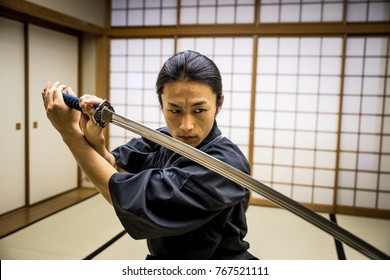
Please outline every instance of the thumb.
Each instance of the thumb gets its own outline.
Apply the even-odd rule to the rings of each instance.
[[[86,109],[87,109],[87,113],[92,119],[92,116],[95,110],[95,107],[91,104],[87,104]]]

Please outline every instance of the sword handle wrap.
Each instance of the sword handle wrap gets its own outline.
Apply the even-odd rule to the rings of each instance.
[[[92,118],[96,124],[100,126],[102,128],[106,127],[108,124],[108,122],[103,121],[101,117],[103,108],[108,107],[108,109],[112,111],[113,112],[115,112],[113,107],[111,105],[107,100],[103,100],[98,106],[94,106],[95,110],[92,116]],[[79,105],[79,98],[76,97],[65,93],[64,92],[62,93],[64,101],[67,106],[72,109],[75,109],[82,112],[82,110],[80,106]]]
[[[79,98],[76,97],[65,93],[62,93],[63,97],[65,103],[69,108],[79,110],[77,111],[82,111],[81,107],[79,105]]]

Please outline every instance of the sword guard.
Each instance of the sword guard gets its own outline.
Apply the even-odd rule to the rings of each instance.
[[[111,105],[107,100],[103,100],[96,108],[92,116],[94,122],[102,128],[105,128],[108,124],[110,122],[103,121],[102,118],[102,113],[103,109],[107,107],[107,109],[113,112],[115,112],[113,107]]]

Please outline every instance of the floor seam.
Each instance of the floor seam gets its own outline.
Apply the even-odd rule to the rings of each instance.
[[[343,244],[342,242],[334,238],[335,244],[337,255],[339,260],[346,260],[346,257]],[[331,213],[329,215],[331,221],[337,224],[337,222],[336,215]]]
[[[126,232],[125,229],[108,241],[94,251],[83,259],[84,260],[91,260],[94,258],[109,247],[117,241],[123,236],[127,233]]]

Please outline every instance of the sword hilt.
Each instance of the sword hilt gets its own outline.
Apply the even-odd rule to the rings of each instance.
[[[111,105],[107,100],[103,100],[98,106],[94,106],[95,110],[92,116],[94,122],[102,128],[106,127],[109,123],[104,121],[102,119],[102,112],[103,108],[107,107],[110,111],[115,112],[113,107]],[[76,97],[62,92],[63,98],[65,103],[69,108],[77,110],[82,112],[82,110],[80,106],[79,105],[79,98]]]
[[[65,103],[69,108],[77,110],[82,112],[82,110],[80,106],[79,105],[79,98],[76,97],[62,92],[63,98]]]

